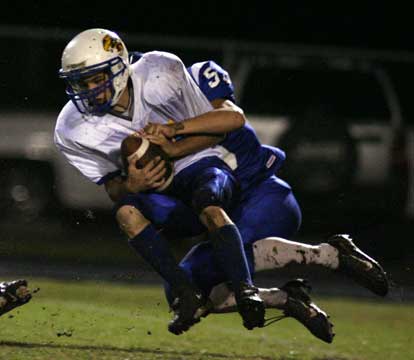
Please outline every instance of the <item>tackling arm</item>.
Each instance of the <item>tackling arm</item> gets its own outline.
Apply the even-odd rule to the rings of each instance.
[[[246,120],[242,109],[233,104],[232,106],[221,106],[211,111],[195,117],[187,119],[181,122],[170,125],[175,129],[177,135],[204,133],[205,134],[220,134],[229,132],[240,128],[244,126]],[[225,103],[231,103],[228,99]]]
[[[182,63],[179,61],[176,63],[181,65],[179,73],[180,77],[188,79],[188,74],[191,76],[213,107],[213,110],[195,117],[186,119],[179,123],[168,125],[150,124],[145,127],[146,134],[155,136],[162,135],[168,138],[172,138],[176,135],[193,135],[174,143],[169,144],[159,139],[155,142],[162,146],[171,157],[181,157],[207,148],[215,145],[222,140],[224,135],[228,132],[235,130],[244,126],[246,120],[242,109],[235,105],[234,88],[229,75],[230,74],[213,61],[207,61],[195,63],[184,72],[182,68]]]
[[[185,138],[181,140],[174,142],[167,153],[172,158],[178,158],[192,154],[213,146],[217,144],[224,139],[224,135],[194,135]]]
[[[145,133],[152,135],[157,135],[162,134],[168,138],[172,138],[177,135],[191,135],[222,134],[236,130],[244,126],[246,120],[243,110],[228,100],[220,99],[225,102],[220,107],[206,113],[169,125],[149,123],[144,129]]]
[[[187,137],[181,140],[174,143],[174,152],[169,156],[174,157],[180,157],[184,156],[200,151],[217,144],[224,139],[225,134],[213,134],[209,135],[195,135]],[[211,101],[212,106],[216,109],[237,108],[235,104],[228,100],[219,98]]]
[[[226,131],[217,134],[199,135],[192,134],[185,138],[175,142],[172,142],[163,136],[172,137],[175,131],[172,126],[179,126],[178,124],[170,125],[149,124],[145,129],[145,131],[149,140],[160,145],[167,154],[172,158],[178,158],[200,151],[217,144],[224,139]],[[239,109],[232,101],[220,98],[210,101],[215,110],[212,111],[239,111]],[[226,127],[231,125],[222,124],[218,126]],[[212,112],[202,115],[203,117]],[[206,121],[205,119],[201,121]]]

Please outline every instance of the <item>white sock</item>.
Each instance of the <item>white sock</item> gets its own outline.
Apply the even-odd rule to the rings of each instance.
[[[315,246],[291,241],[282,238],[272,237],[256,241],[253,245],[255,268],[255,272],[274,269],[281,268],[291,263],[306,264],[318,264],[333,269],[337,269],[339,262],[337,249],[326,243],[323,243]],[[234,294],[225,283],[221,283],[213,288],[209,296],[214,305],[212,313],[221,313],[237,311],[237,306]],[[274,308],[283,309],[287,299],[287,293],[277,288],[259,288],[259,295],[265,303],[266,308]]]
[[[253,245],[255,268],[255,272],[266,270],[281,268],[291,263],[306,264],[318,264],[333,269],[337,269],[339,262],[337,249],[327,243],[323,243],[315,246],[291,241],[276,237],[272,237],[256,241]]]
[[[287,299],[288,296],[286,292],[278,288],[259,288],[259,294],[260,298],[264,301],[266,308],[274,308],[283,310],[285,306]]]

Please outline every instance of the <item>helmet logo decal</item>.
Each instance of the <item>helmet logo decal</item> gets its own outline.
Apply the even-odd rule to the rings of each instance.
[[[109,35],[105,35],[102,40],[102,44],[105,51],[113,52],[115,51],[117,52],[122,56],[124,49],[124,48],[120,40]]]

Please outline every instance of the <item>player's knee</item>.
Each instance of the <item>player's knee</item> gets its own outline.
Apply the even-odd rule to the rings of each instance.
[[[121,229],[130,239],[138,235],[150,222],[148,219],[146,219],[140,211],[134,207],[130,205],[124,205],[117,210],[116,217],[118,223]]]
[[[216,207],[224,209],[227,209],[231,207],[233,199],[232,198],[232,189],[228,186],[221,187],[214,183],[198,189],[194,192],[192,199],[192,206],[195,211],[200,215],[207,207]]]
[[[221,207],[217,206],[208,206],[202,210],[200,214],[200,218],[202,222],[208,229],[210,231],[214,230],[228,224],[232,224],[231,220],[227,214]]]

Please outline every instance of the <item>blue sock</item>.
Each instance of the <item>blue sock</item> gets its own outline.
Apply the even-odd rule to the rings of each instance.
[[[243,282],[245,284],[252,285],[252,281],[242,241],[241,236],[236,226],[232,224],[228,224],[213,231],[210,234],[214,249],[215,256],[225,274],[228,280],[232,282],[233,289],[237,295],[240,291]]]
[[[170,284],[171,288],[178,292],[183,288],[193,288],[192,283],[183,269],[179,267],[175,258],[166,239],[156,230],[154,226],[150,224],[140,233],[129,241],[130,246],[147,261],[162,278]]]

